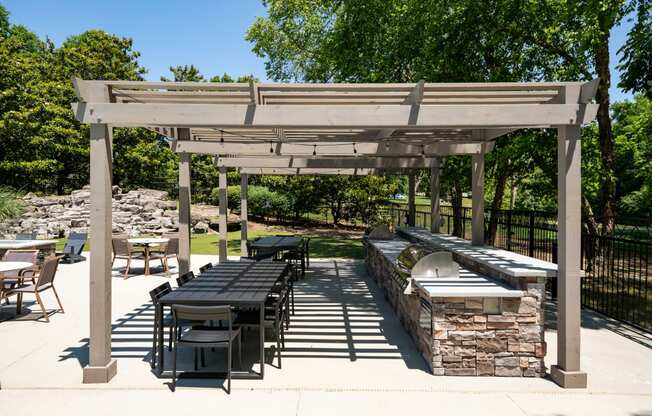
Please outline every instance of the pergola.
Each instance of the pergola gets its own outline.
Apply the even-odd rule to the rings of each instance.
[[[190,268],[190,235],[191,153],[215,155],[219,171],[219,259],[224,262],[227,257],[226,211],[226,173],[228,168],[238,168],[242,179],[242,242],[245,247],[247,214],[246,199],[248,174],[300,174],[365,175],[396,171],[409,172],[409,196],[408,223],[414,225],[414,168],[430,168],[432,193],[432,232],[439,232],[439,191],[440,157],[450,155],[472,155],[472,245],[484,245],[484,157],[493,147],[496,138],[522,128],[556,128],[558,132],[558,362],[552,369],[552,378],[563,387],[584,387],[587,375],[580,370],[580,319],[581,125],[593,121],[597,111],[597,104],[592,103],[598,82],[516,83],[434,83],[370,84],[281,84],[129,81],[91,81],[75,79],[74,84],[79,102],[71,104],[78,120],[90,124],[91,242],[90,277],[90,362],[84,369],[84,382],[108,382],[117,372],[117,362],[111,358],[111,226],[112,127],[145,127],[168,137],[179,156],[179,270],[182,274]]]

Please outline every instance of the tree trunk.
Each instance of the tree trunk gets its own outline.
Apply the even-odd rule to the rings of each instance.
[[[518,187],[516,179],[513,178],[512,181],[511,185],[511,189],[509,205],[509,210],[514,210],[516,198],[517,196]]]
[[[501,208],[507,181],[509,175],[509,171],[503,163],[499,163],[497,171],[496,184],[494,196],[491,207],[489,226],[488,245],[494,245],[497,229],[499,211]]]
[[[585,262],[585,267],[587,272],[591,271],[593,267],[593,259],[599,251],[598,224],[595,219],[590,203],[586,197],[587,196],[582,195],[582,217],[587,230],[586,237],[583,246]]]
[[[599,18],[600,22],[600,28],[603,34],[596,48],[596,70],[600,79],[596,97],[599,106],[597,114],[599,129],[599,138],[601,154],[602,172],[603,177],[601,193],[603,230],[606,235],[613,235],[615,222],[616,208],[615,158],[613,133],[610,116],[610,103],[609,90],[611,79],[609,65],[609,38],[612,24],[606,13],[602,13]]]

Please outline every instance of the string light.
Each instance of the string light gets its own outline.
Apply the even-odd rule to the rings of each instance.
[[[357,157],[357,155],[358,151],[357,153],[356,143],[353,143],[353,152],[356,157]]]
[[[221,135],[220,138],[220,143],[222,143],[223,145],[224,141],[224,131],[222,130],[220,130]]]
[[[425,147],[422,143],[421,148],[421,156],[425,158]]]
[[[273,144],[273,143],[274,142],[270,141],[270,153],[274,153]]]
[[[316,152],[317,145],[315,145],[317,144],[313,145],[313,154],[312,152],[313,157],[316,157],[317,153]]]

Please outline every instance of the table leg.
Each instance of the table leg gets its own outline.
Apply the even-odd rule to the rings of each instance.
[[[144,275],[148,275],[150,274],[149,265],[149,246],[146,245],[144,248],[144,253],[145,271]]]
[[[163,309],[163,305],[159,304],[156,306],[157,312],[157,317],[158,321],[157,324],[159,329],[157,335],[158,339],[157,348],[158,374],[159,376],[163,373],[164,369],[164,345],[165,343],[163,321],[164,323],[163,315],[164,311]]]
[[[260,348],[260,376],[262,380],[264,377],[265,354],[264,349],[264,336],[265,332],[264,323],[264,314],[265,310],[264,307],[264,302],[259,305],[260,314],[259,319],[260,319],[259,326]]]
[[[23,294],[20,292],[17,293],[16,306],[16,314],[17,316],[21,314],[22,312],[22,304]]]

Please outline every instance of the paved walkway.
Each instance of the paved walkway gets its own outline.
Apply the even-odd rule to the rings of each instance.
[[[307,278],[296,285],[296,312],[287,336],[282,369],[278,369],[270,354],[264,380],[235,380],[231,397],[223,393],[215,380],[183,380],[174,394],[170,392],[165,381],[154,377],[148,365],[153,310],[148,300],[147,290],[168,279],[164,276],[136,276],[124,281],[116,274],[113,287],[114,322],[113,353],[118,360],[118,375],[111,383],[104,385],[81,385],[81,368],[87,361],[88,295],[87,279],[88,263],[63,265],[56,282],[66,310],[66,314],[54,314],[49,324],[33,321],[31,316],[0,323],[0,414],[29,415],[42,411],[49,415],[64,414],[114,414],[119,407],[124,414],[182,411],[216,411],[238,414],[263,413],[267,415],[370,414],[394,414],[415,411],[462,414],[539,415],[652,415],[652,353],[646,337],[593,314],[585,313],[582,345],[583,367],[589,374],[589,389],[573,391],[561,389],[547,379],[448,377],[433,377],[383,297],[359,261],[313,261]],[[546,335],[548,346],[547,366],[555,361],[554,319]],[[193,265],[198,266],[213,258],[206,256],[193,256]],[[217,368],[223,364],[219,357],[210,356],[208,365]],[[256,351],[248,350],[244,364],[250,365]],[[54,307],[54,300],[45,295],[46,305]]]

